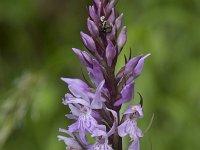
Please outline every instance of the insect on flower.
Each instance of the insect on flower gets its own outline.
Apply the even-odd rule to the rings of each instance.
[[[101,31],[104,33],[110,33],[112,30],[113,25],[108,21],[106,20],[105,16],[101,16],[100,18],[101,24]]]

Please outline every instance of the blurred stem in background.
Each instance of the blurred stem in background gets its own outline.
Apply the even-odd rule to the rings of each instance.
[[[24,118],[28,111],[33,105],[36,95],[36,94],[41,88],[46,81],[45,80],[44,74],[40,73],[36,73],[26,72],[20,78],[16,79],[15,83],[13,87],[10,91],[9,90],[5,100],[4,100],[0,110],[0,149],[2,148],[5,142],[16,128],[21,126],[24,122]]]

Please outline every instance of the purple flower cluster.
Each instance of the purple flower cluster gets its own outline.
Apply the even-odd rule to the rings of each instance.
[[[87,50],[86,52],[75,48],[72,49],[80,59],[82,63],[86,66],[88,73],[92,83],[88,82],[87,80],[83,81],[79,79],[61,78],[64,82],[68,84],[68,87],[71,93],[67,93],[63,100],[63,104],[68,106],[72,113],[65,116],[76,121],[66,129],[60,129],[59,131],[67,134],[69,136],[58,136],[58,140],[63,140],[67,146],[67,150],[122,150],[122,137],[129,135],[131,139],[131,143],[128,150],[140,150],[139,139],[144,135],[137,125],[137,119],[143,117],[142,102],[142,96],[141,99],[141,104],[131,105],[120,115],[120,110],[122,105],[132,100],[134,96],[134,81],[141,73],[144,64],[144,60],[151,54],[137,56],[133,58],[129,57],[129,59],[125,58],[126,65],[117,73],[114,72],[118,57],[124,46],[127,40],[126,27],[121,27],[123,14],[119,15],[118,16],[115,10],[116,0],[94,0],[93,5],[89,6],[89,16],[87,20],[87,23],[89,34],[81,32],[82,41]],[[95,142],[91,142],[89,139],[93,138]]]

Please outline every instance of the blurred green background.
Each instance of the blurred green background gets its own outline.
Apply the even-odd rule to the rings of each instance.
[[[90,4],[92,0],[1,0],[0,3],[0,150],[64,150],[65,146],[63,142],[57,142],[58,127],[66,128],[69,122],[64,115],[70,111],[60,102],[62,98],[67,91],[66,85],[60,80],[60,76],[77,78],[81,78],[81,71],[82,65],[71,49],[72,47],[83,48],[79,34],[80,30],[86,31],[86,19],[87,17],[86,6]],[[141,141],[141,150],[150,150],[152,144],[153,150],[195,150],[200,149],[200,93],[200,0],[120,0],[118,4],[118,11],[124,13],[124,20],[123,24],[127,26],[128,30],[128,40],[123,52],[128,54],[130,46],[134,51],[134,55],[150,53],[153,54],[146,60],[142,76],[136,80],[136,91],[140,92],[144,98],[144,106],[145,118],[139,121],[140,127],[144,130],[147,126],[154,112],[155,116],[152,126]],[[117,69],[124,65],[123,57],[120,57]],[[136,96],[136,103],[139,98]]]

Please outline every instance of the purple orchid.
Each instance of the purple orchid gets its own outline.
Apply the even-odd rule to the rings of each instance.
[[[98,129],[94,130],[94,133],[90,136],[95,137],[96,141],[97,142],[93,144],[89,150],[113,150],[113,149],[108,143],[109,141],[108,140],[109,134],[106,133],[106,129],[105,128],[102,130]]]
[[[69,105],[72,115],[68,116],[68,118],[72,119],[76,119],[77,121],[73,124],[69,126],[68,131],[72,133],[75,132],[79,132],[81,140],[85,142],[86,142],[86,132],[92,133],[94,129],[98,126],[98,124],[94,117],[93,118],[92,113],[93,109],[100,109],[102,108],[102,104],[104,101],[104,100],[101,96],[101,90],[104,84],[104,81],[101,82],[97,88],[95,93],[94,94],[89,91],[90,88],[87,85],[87,84],[80,80],[76,79],[63,79],[64,81],[68,83],[68,87],[70,90],[76,97],[74,97],[71,95],[70,94],[66,95],[65,99],[63,103]],[[81,86],[76,88],[73,88],[77,86]]]
[[[71,136],[71,138],[66,137],[62,136],[58,136],[59,141],[60,140],[63,140],[67,146],[66,150],[72,150],[70,149],[78,150],[82,150],[82,148],[78,142],[76,140],[73,134],[72,134],[68,131],[64,129],[59,129],[59,131],[67,134]]]
[[[83,43],[87,50],[88,51],[83,51],[76,48],[72,49],[87,69],[91,82],[87,81],[84,74],[83,75],[85,82],[79,79],[61,78],[68,86],[70,93],[65,94],[65,98],[63,100],[63,104],[68,106],[70,108],[71,114],[67,114],[66,117],[75,120],[73,124],[69,125],[67,129],[60,129],[60,132],[66,133],[71,137],[58,136],[59,140],[63,140],[67,146],[67,149],[72,150],[72,149],[77,150],[122,150],[122,137],[129,135],[132,142],[128,150],[140,150],[139,140],[143,135],[141,130],[137,126],[137,118],[143,118],[142,104],[134,105],[130,105],[120,118],[120,110],[123,104],[131,101],[134,97],[134,93],[135,79],[140,76],[145,60],[150,54],[145,55],[141,55],[131,58],[131,49],[129,59],[125,55],[125,64],[116,75],[115,69],[118,58],[127,40],[127,30],[125,26],[121,28],[123,14],[118,15],[115,10],[116,0],[93,0],[93,4],[88,9],[89,15],[87,19],[87,24],[89,33],[80,32]],[[91,142],[86,135],[90,135],[96,142]]]
[[[96,143],[95,143],[91,146],[89,150],[113,150],[113,148],[109,145],[109,141],[108,138],[115,133],[116,128],[118,123],[118,119],[117,114],[115,111],[108,109],[107,110],[111,112],[114,118],[114,122],[112,127],[108,133],[106,131],[106,127],[105,125],[101,126],[100,126],[94,130],[92,135],[90,136],[93,137],[96,139]]]
[[[123,114],[124,119],[125,121],[119,126],[118,127],[118,133],[120,137],[123,137],[129,134],[130,137],[132,141],[133,141],[131,145],[130,145],[128,150],[139,150],[140,148],[139,142],[139,138],[143,137],[143,133],[142,132],[137,126],[137,118],[142,118],[143,116],[143,112],[142,107],[139,103],[139,105],[131,105],[127,108]]]

